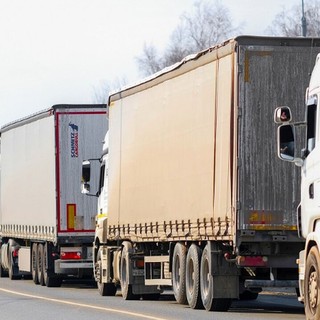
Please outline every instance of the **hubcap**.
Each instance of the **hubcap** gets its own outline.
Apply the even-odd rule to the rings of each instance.
[[[317,273],[314,269],[314,271],[310,273],[309,282],[309,297],[310,305],[313,309],[317,307],[318,294],[317,281]]]
[[[101,262],[100,260],[96,263],[95,268],[96,266],[95,271],[96,269],[95,276],[96,280],[99,285],[101,282]]]
[[[194,261],[190,260],[189,265],[189,272],[187,276],[189,287],[188,289],[191,294],[193,290],[195,285],[195,274],[193,262]]]
[[[204,262],[203,272],[202,279],[203,279],[202,283],[203,291],[206,297],[208,295],[209,291],[209,263],[207,259]]]
[[[180,279],[181,273],[180,262],[178,258],[177,258],[175,266],[175,283],[178,289],[179,289],[180,285]]]

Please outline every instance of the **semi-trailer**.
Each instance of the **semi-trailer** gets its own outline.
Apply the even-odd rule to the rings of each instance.
[[[3,126],[0,131],[1,137],[1,193],[0,228],[1,245],[0,256],[0,277],[9,276],[12,280],[31,274],[34,283],[49,286],[60,286],[63,278],[92,276],[92,244],[94,239],[95,219],[97,204],[94,198],[84,198],[79,189],[79,178],[83,159],[93,155],[99,156],[107,124],[106,113],[106,105],[55,105],[50,108]],[[98,182],[98,173],[91,178]]]
[[[124,299],[135,299],[139,297],[158,297],[165,287],[171,285],[176,301],[194,308],[203,307],[207,310],[227,310],[234,298],[255,298],[264,287],[299,287],[296,260],[304,245],[304,240],[298,237],[296,207],[300,201],[299,171],[294,166],[276,159],[274,145],[276,138],[273,116],[274,106],[290,102],[294,116],[302,116],[301,104],[304,100],[303,92],[309,80],[309,63],[320,50],[320,39],[240,36],[193,55],[132,86],[127,86],[111,94],[108,101],[108,129],[101,158],[100,179],[98,190],[98,207],[93,256],[95,278],[101,295],[114,295],[119,284]],[[90,194],[89,188],[96,184],[89,179],[94,161],[84,161],[83,166],[83,193]]]

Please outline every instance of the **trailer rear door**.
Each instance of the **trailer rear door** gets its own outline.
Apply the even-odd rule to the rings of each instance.
[[[90,108],[76,109],[72,108],[68,109],[57,109],[55,114],[56,120],[56,151],[58,156],[56,160],[57,171],[57,185],[58,231],[59,235],[71,236],[82,235],[93,235],[95,226],[95,216],[97,213],[97,197],[85,197],[81,194],[79,177],[81,177],[82,160],[93,157],[93,154],[99,160],[102,150],[102,144],[107,128],[106,109],[94,109]],[[92,170],[91,182],[92,186],[98,186],[98,174],[99,170]],[[96,161],[97,167],[100,163]]]

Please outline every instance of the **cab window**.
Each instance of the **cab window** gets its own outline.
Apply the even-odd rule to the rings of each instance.
[[[314,103],[313,105],[309,105],[307,108],[307,154],[308,154],[315,148],[316,140],[316,123],[317,107]]]
[[[100,168],[100,174],[99,185],[99,189],[98,194],[101,194],[101,191],[104,185],[105,168],[105,164],[103,164]]]

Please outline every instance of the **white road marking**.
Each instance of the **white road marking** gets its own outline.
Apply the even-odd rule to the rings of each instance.
[[[91,309],[95,309],[98,310],[111,312],[135,317],[153,320],[166,320],[165,318],[161,318],[144,314],[132,312],[121,310],[110,308],[102,307],[91,305],[72,302],[56,299],[39,296],[14,291],[0,288],[0,292],[1,291],[11,294],[27,297],[35,299],[43,300],[58,303],[75,306]]]

